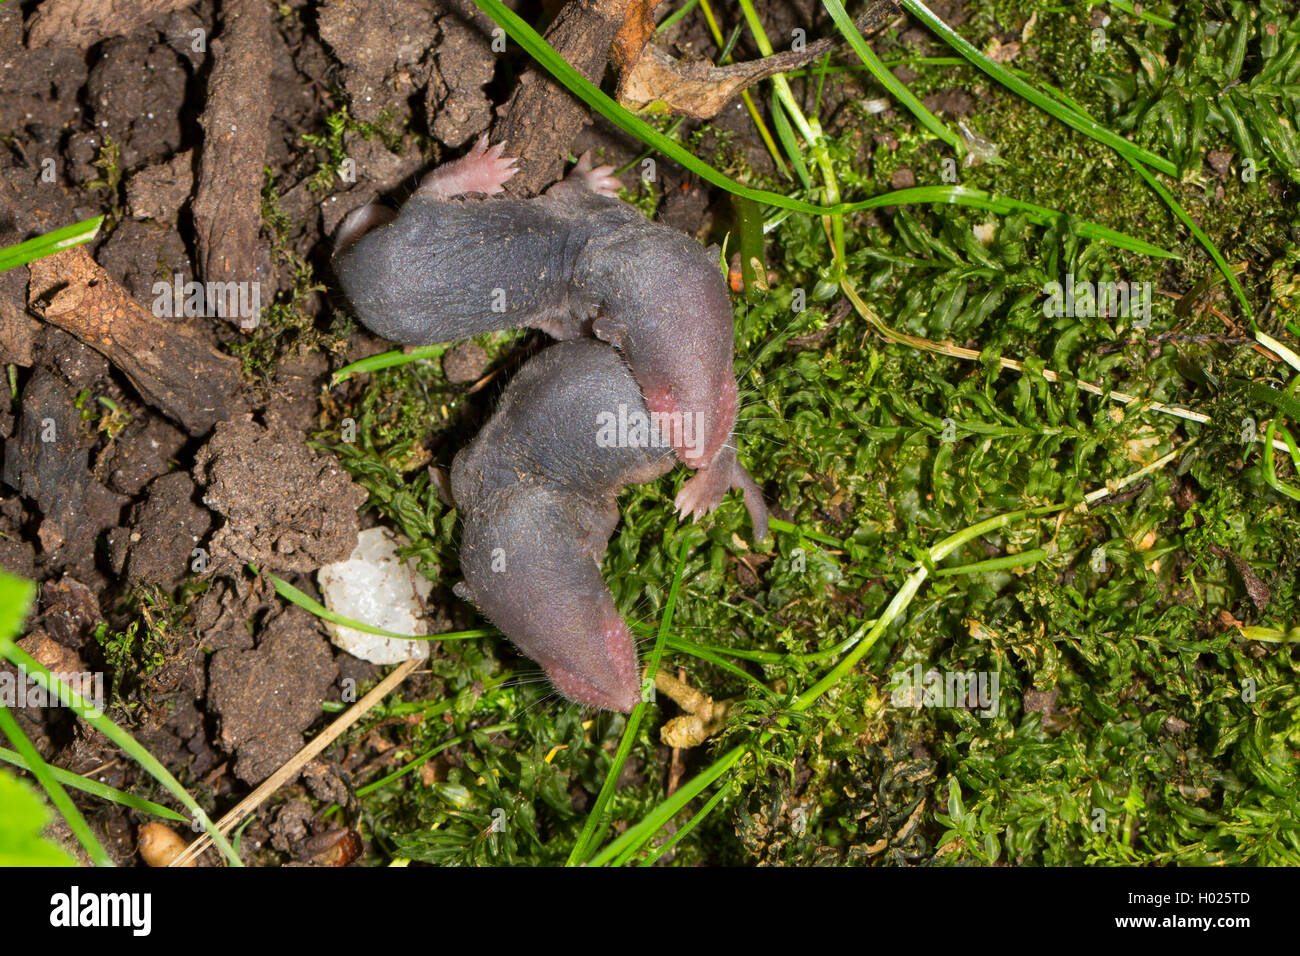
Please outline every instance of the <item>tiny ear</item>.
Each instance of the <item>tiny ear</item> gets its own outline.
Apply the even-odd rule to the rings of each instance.
[[[428,470],[430,482],[436,491],[441,502],[448,507],[455,508],[456,504],[452,492],[450,476],[446,470],[440,467],[430,466]]]
[[[372,202],[350,212],[343,220],[336,232],[334,255],[339,255],[363,236],[369,232],[392,221],[397,216],[393,210],[376,202]]]
[[[614,346],[621,346],[624,340],[626,332],[626,326],[620,321],[609,316],[601,316],[592,321],[592,332],[598,338]]]

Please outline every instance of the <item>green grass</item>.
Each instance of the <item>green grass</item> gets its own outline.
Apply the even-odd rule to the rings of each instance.
[[[13,743],[14,751],[0,751],[0,759],[31,772],[92,862],[98,866],[112,866],[112,860],[65,789],[65,784],[99,798],[115,802],[139,811],[197,822],[210,836],[232,866],[243,865],[228,843],[214,828],[205,811],[158,760],[126,731],[77,694],[15,643],[37,592],[31,582],[0,572],[0,656],[50,694],[59,696],[72,711],[116,745],[169,792],[191,813],[188,818],[138,797],[89,781],[77,781],[69,774],[48,765],[25,735],[9,708],[0,703],[0,730]],[[54,845],[32,838],[45,824],[37,821],[26,788],[13,786],[8,776],[0,772],[0,820],[11,815],[22,824],[12,832],[0,833],[0,853],[11,839],[19,848],[12,851],[28,860],[29,865],[56,863],[60,854]]]
[[[0,271],[8,270],[56,253],[66,248],[86,243],[95,239],[104,221],[105,216],[98,216],[50,232],[32,239],[0,249]]]
[[[748,174],[724,153],[706,162],[573,78],[516,17],[480,0],[511,36],[598,111],[711,183],[755,203],[767,226],[765,259],[777,282],[736,302],[742,456],[790,521],[778,521],[758,579],[746,574],[748,524],[737,500],[698,526],[678,528],[669,504],[680,475],[627,492],[603,569],[619,606],[665,661],[715,698],[737,698],[723,733],[689,758],[690,769],[670,795],[656,727],[676,709],[647,702],[633,718],[584,714],[555,698],[534,667],[499,642],[458,641],[434,654],[430,700],[388,705],[374,720],[437,714],[392,737],[414,761],[453,738],[455,758],[427,790],[390,781],[365,796],[366,825],[391,857],[435,862],[558,863],[1294,863],[1300,861],[1300,809],[1293,751],[1300,747],[1295,643],[1300,536],[1290,369],[1242,346],[1215,341],[1252,320],[1292,351],[1294,308],[1300,273],[1291,232],[1300,225],[1295,208],[1265,187],[1287,145],[1255,110],[1242,112],[1243,132],[1208,115],[1192,140],[1171,139],[1169,123],[1136,121],[1167,99],[1234,75],[1249,89],[1268,87],[1274,117],[1291,117],[1297,16],[1268,3],[1223,34],[1200,4],[1111,5],[1108,50],[1092,52],[1087,4],[975,2],[961,31],[935,33],[964,58],[916,58],[890,34],[861,63],[862,43],[774,88],[769,118],[801,191]],[[455,581],[455,515],[433,494],[424,465],[448,466],[476,420],[441,378],[432,353],[371,360],[354,408],[359,441],[331,444],[372,494],[371,506],[408,536],[426,574],[445,585]],[[890,675],[913,666],[999,675],[999,714],[890,704]],[[1070,272],[1084,280],[1153,282],[1152,319],[1044,316],[1043,285]],[[944,160],[961,152],[914,105],[933,91],[980,84],[988,90],[968,126],[997,147],[1000,163],[961,168],[959,183],[944,182]],[[830,120],[815,108],[845,83],[849,99],[874,94],[875,61],[910,63],[916,74],[881,144],[848,109]],[[1229,177],[1221,198],[1198,159],[1209,148],[1235,149],[1260,163],[1255,182]],[[1014,64],[988,66],[987,39],[1016,31],[1037,10],[1036,31]],[[965,363],[900,344],[900,336],[972,347],[982,361]],[[1146,73],[1137,47],[1177,53],[1175,78]],[[1229,551],[1271,588],[1268,605],[1256,608]],[[1143,410],[1153,400],[1209,416],[1203,425]],[[1140,398],[1123,410],[1080,389],[1082,382]],[[887,185],[897,167],[910,167],[919,185],[900,195]],[[831,304],[842,295],[855,309],[832,325]],[[486,343],[495,362],[513,346],[506,335]],[[1281,25],[1277,45],[1263,39],[1271,16]],[[512,724],[508,738],[474,727]],[[1026,695],[1055,691],[1050,709]]]
[[[0,866],[9,867],[52,866],[73,866],[76,862],[63,849],[42,835],[50,820],[50,812],[32,787],[0,770],[0,806],[4,812],[0,814]]]

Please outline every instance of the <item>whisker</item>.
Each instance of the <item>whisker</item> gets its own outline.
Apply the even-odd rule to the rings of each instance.
[[[511,723],[516,721],[534,707],[539,707],[553,698],[560,695],[558,691],[552,691],[552,692],[542,696],[531,703],[526,705],[515,712],[510,718]]]
[[[548,683],[550,679],[543,676],[513,679],[498,685],[498,687],[504,689],[521,687],[538,684]]]
[[[788,321],[781,327],[773,330],[766,339],[749,352],[755,357],[737,377],[742,379],[748,376],[757,364],[758,357],[772,340],[789,329],[799,318],[800,313],[792,313]]]

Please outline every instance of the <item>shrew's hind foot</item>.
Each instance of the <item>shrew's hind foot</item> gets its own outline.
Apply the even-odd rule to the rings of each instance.
[[[751,519],[755,543],[766,539],[768,532],[768,514],[761,491],[747,471],[736,458],[734,450],[725,446],[712,463],[696,472],[680,489],[674,502],[678,514],[695,520],[715,510],[728,490],[733,488],[742,492],[744,503]]]
[[[340,254],[367,233],[393,220],[397,214],[391,209],[378,203],[370,203],[350,212],[338,227],[335,238],[335,255]]]
[[[611,198],[618,198],[622,183],[614,176],[615,168],[610,165],[593,166],[592,152],[586,151],[579,159],[566,178],[576,182],[593,192]]]
[[[484,134],[465,156],[436,168],[424,177],[416,193],[438,200],[446,200],[472,193],[490,196],[502,193],[504,183],[517,173],[515,157],[503,157],[505,143],[488,146],[488,136]]]

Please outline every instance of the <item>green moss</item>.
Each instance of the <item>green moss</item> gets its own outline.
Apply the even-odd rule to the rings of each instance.
[[[86,189],[103,191],[107,196],[110,210],[106,214],[103,228],[106,235],[120,221],[123,213],[122,178],[123,173],[121,168],[120,145],[110,137],[106,135],[93,164],[100,174],[83,184]]]
[[[153,678],[159,671],[177,662],[178,655],[189,654],[191,649],[187,636],[192,634],[194,626],[191,604],[206,588],[206,583],[196,581],[182,587],[179,599],[157,586],[135,585],[121,601],[116,614],[127,622],[117,630],[104,621],[97,625],[95,637],[111,676],[110,704],[133,721],[139,718],[142,707],[155,705],[152,695],[161,690],[169,690],[158,685]]]
[[[348,106],[344,105],[325,116],[326,131],[321,134],[303,134],[301,138],[305,144],[325,153],[325,158],[318,161],[317,169],[308,182],[311,192],[324,193],[332,191],[341,177],[355,175],[355,170],[349,171],[351,161],[347,153],[346,138],[349,133],[367,140],[377,139],[390,151],[399,152],[403,146],[405,131],[388,109],[383,110],[375,123],[368,123],[351,117]],[[333,91],[335,100],[339,99],[337,91]]]
[[[317,317],[316,302],[318,294],[326,292],[326,287],[316,277],[313,265],[294,249],[293,238],[296,226],[282,210],[275,180],[268,167],[262,193],[262,219],[265,232],[270,238],[272,263],[290,276],[289,288],[272,302],[263,304],[257,325],[228,346],[230,351],[242,360],[244,376],[253,382],[264,385],[271,380],[280,364],[289,356],[317,350],[339,355],[345,348],[353,326],[349,316],[330,310],[323,320]]]
[[[731,499],[694,529],[678,529],[670,501],[684,473],[629,491],[602,567],[619,607],[643,632],[662,615],[679,534],[692,534],[672,634],[710,649],[708,659],[671,649],[665,664],[734,708],[711,753],[748,742],[723,802],[675,847],[675,863],[1300,863],[1300,801],[1294,752],[1300,745],[1299,673],[1290,644],[1244,641],[1233,621],[1287,630],[1300,622],[1300,511],[1264,481],[1259,447],[1241,442],[1244,417],[1258,428],[1279,411],[1258,388],[1284,388],[1291,371],[1235,340],[1244,324],[1224,297],[1214,266],[1161,202],[1117,156],[997,87],[973,68],[918,64],[914,92],[972,91],[971,129],[999,146],[1001,164],[959,169],[961,182],[1111,226],[1181,253],[1181,261],[1153,261],[1027,221],[953,206],[906,206],[848,219],[847,266],[866,301],[891,327],[980,350],[987,360],[973,364],[885,343],[861,318],[834,312],[830,248],[820,221],[791,215],[767,236],[773,288],[736,305],[741,453],[779,516],[840,546],[781,532],[755,556],[741,502]],[[440,645],[417,703],[390,703],[366,721],[412,758],[455,739],[419,787],[393,781],[362,798],[366,824],[391,856],[434,862],[555,863],[565,860],[604,776],[624,719],[601,713],[586,721],[502,640]],[[1267,304],[1294,311],[1298,217],[1264,145],[1258,182],[1221,181],[1198,161],[1205,149],[1235,148],[1231,131],[1207,121],[1195,142],[1168,138],[1167,124],[1144,121],[1139,45],[1170,50],[1193,85],[1219,81],[1224,42],[1199,4],[1149,6],[1181,23],[1174,32],[1110,11],[1112,46],[1092,51],[1088,3],[969,3],[963,33],[982,49],[1038,20],[1015,65],[1051,83],[1106,123],[1173,157],[1185,171],[1173,191],[1234,264],[1261,324],[1277,330]],[[448,385],[432,362],[375,374],[363,389],[340,394],[335,422],[357,421],[357,442],[330,442],[380,514],[409,536],[423,571],[446,589],[456,581],[456,514],[438,500],[425,465],[447,466],[492,404]],[[989,515],[1041,503],[1075,501],[1178,448],[1184,453],[1111,504],[1018,523],[964,547],[945,563],[952,567],[1041,548],[1047,557],[1022,567],[932,578],[849,677],[799,715],[788,697],[819,679],[865,622],[881,614],[927,546]],[[903,165],[921,185],[942,183],[946,156],[901,112],[838,121],[830,148],[846,201],[879,194]],[[1047,317],[1043,285],[1073,272],[1077,279],[1152,282],[1155,293],[1149,330],[1126,317]],[[890,677],[913,667],[999,675],[998,712],[893,705]],[[643,725],[609,812],[613,826],[633,824],[664,798],[669,757],[656,729],[676,708],[661,701]],[[1113,404],[1079,389],[1079,379],[1209,414],[1206,426]],[[853,71],[829,75],[853,97],[870,92]],[[1260,608],[1243,573],[1267,583],[1269,600]],[[511,353],[512,337],[489,341],[493,362]],[[887,60],[909,52],[887,37],[876,44]],[[1026,362],[1029,373],[1001,370],[998,355]],[[1063,374],[1053,385],[1031,371],[1045,366]]]

